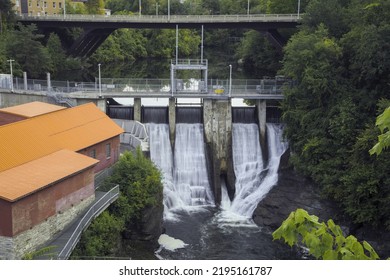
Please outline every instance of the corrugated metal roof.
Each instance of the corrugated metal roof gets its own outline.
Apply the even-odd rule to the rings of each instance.
[[[61,150],[54,153],[0,173],[0,198],[10,201],[15,201],[46,187],[64,178],[93,166],[98,163],[98,160],[91,158],[69,150]]]
[[[83,105],[38,116],[11,124],[0,126],[0,172],[37,159],[63,149],[78,151],[121,134],[124,131],[110,119],[92,103],[88,103]]]
[[[64,107],[55,105],[37,101],[36,102],[32,102],[15,106],[0,109],[0,112],[3,112],[28,118],[41,115],[48,113],[54,112],[60,110],[67,109]]]

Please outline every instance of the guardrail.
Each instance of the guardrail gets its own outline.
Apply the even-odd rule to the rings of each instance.
[[[86,212],[62,250],[60,252],[57,257],[57,259],[62,260],[68,259],[71,253],[78,242],[83,231],[90,223],[97,216],[104,210],[114,201],[119,197],[119,185],[117,185],[106,193],[90,207],[90,209]]]
[[[113,119],[117,124],[119,126],[123,128],[125,132],[120,135],[120,142],[124,144],[127,144],[136,149],[139,145],[143,151],[149,150],[149,138],[147,130],[144,124],[140,122],[132,120]]]
[[[97,94],[99,90],[99,83],[97,78],[94,82],[52,81],[49,89],[47,80],[29,80],[25,83],[22,78],[14,77],[14,91],[20,91],[43,92],[49,92],[49,96],[55,98],[57,102],[66,104],[73,107],[75,103],[71,101],[72,93],[79,92],[84,94],[93,93]],[[103,78],[101,81],[101,92],[107,96],[113,94],[117,97],[131,97],[131,95],[143,94],[147,95],[172,96],[171,79],[137,79],[115,78]],[[292,81],[288,79],[275,77],[275,79],[232,79],[232,84],[231,97],[238,97],[244,95],[281,95],[284,88],[292,86]],[[203,80],[193,79],[176,79],[174,86],[173,94],[218,94],[226,95],[229,91],[229,79],[209,79],[207,82],[207,92]],[[9,89],[8,83],[4,88]],[[192,64],[187,60],[182,60]]]
[[[21,14],[17,15],[17,20],[34,21],[46,21],[50,20],[65,21],[83,21],[106,22],[150,22],[154,23],[175,22],[230,22],[279,22],[283,21],[290,22],[298,22],[302,15],[294,14],[254,14],[246,15],[248,14],[236,15],[140,15],[136,14],[130,15],[92,15],[70,14],[62,15],[64,14],[52,15],[36,15]]]

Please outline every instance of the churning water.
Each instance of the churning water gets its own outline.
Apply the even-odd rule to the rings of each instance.
[[[176,130],[175,149],[173,154],[169,140],[169,129],[167,124],[149,124],[149,131],[151,155],[152,160],[161,168],[164,176],[164,226],[167,232],[160,238],[161,246],[158,252],[158,257],[166,259],[293,259],[298,257],[294,252],[278,243],[272,242],[271,232],[254,224],[251,217],[258,203],[277,182],[277,173],[280,157],[288,146],[281,140],[282,126],[273,124],[267,124],[269,145],[268,149],[269,157],[268,164],[263,161],[259,139],[259,132],[256,124],[233,124],[233,158],[236,177],[236,195],[231,202],[228,196],[226,186],[222,185],[222,200],[221,207],[215,208],[207,174],[203,135],[203,126],[199,124],[178,124]]]

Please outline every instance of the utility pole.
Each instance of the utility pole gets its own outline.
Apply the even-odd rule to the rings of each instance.
[[[10,63],[10,68],[11,84],[11,92],[15,91],[14,90],[13,85],[13,73],[12,62],[16,61],[12,59],[8,59],[10,60],[6,60]]]
[[[63,0],[63,13],[65,19],[66,16],[66,0]]]
[[[232,65],[229,65],[230,70],[229,81],[229,97],[231,97],[232,83]]]
[[[300,17],[300,0],[298,0],[298,11],[297,14],[299,20]]]
[[[99,98],[103,97],[102,96],[101,91],[101,65],[99,62],[98,66],[99,78]]]

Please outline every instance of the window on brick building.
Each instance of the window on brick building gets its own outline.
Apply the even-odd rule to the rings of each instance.
[[[106,144],[106,157],[109,158],[111,157],[111,143],[107,143],[109,144]]]
[[[95,160],[96,158],[96,149],[92,149],[94,150],[90,151],[90,157],[94,158]]]
[[[53,2],[53,8],[56,8],[56,2]]]

